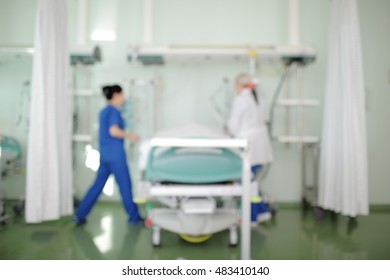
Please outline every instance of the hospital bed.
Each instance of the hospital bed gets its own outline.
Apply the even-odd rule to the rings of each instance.
[[[1,183],[2,177],[12,173],[16,170],[19,161],[21,157],[21,149],[18,141],[14,138],[8,136],[0,135],[0,181]],[[6,213],[4,204],[5,196],[4,191],[0,188],[0,224],[2,225],[6,224],[8,220],[8,216]]]
[[[187,135],[186,137],[169,138],[163,137],[151,139],[146,153],[147,157],[138,188],[137,196],[152,201],[160,202],[156,208],[149,203],[147,209],[147,226],[152,227],[152,244],[159,247],[161,243],[161,231],[165,230],[179,234],[184,240],[195,243],[205,241],[210,238],[212,234],[227,230],[229,231],[229,245],[234,246],[238,244],[238,229],[241,225],[241,248],[242,258],[249,259],[250,235],[250,168],[247,153],[247,140],[211,137],[196,137]]]
[[[17,165],[20,160],[21,156],[21,148],[19,143],[15,138],[7,136],[0,135],[0,168],[1,174],[2,176],[7,175],[14,172],[17,168]]]

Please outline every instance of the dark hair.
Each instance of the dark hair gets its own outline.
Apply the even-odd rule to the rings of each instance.
[[[254,89],[255,88],[251,89],[251,92],[256,103],[256,104],[260,104],[259,103],[256,90]]]
[[[122,92],[122,88],[118,85],[113,85],[111,86],[105,86],[102,88],[103,92],[103,94],[106,98],[107,100],[111,100],[114,94],[120,93]]]

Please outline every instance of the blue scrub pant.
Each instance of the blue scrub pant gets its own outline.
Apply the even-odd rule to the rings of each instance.
[[[119,187],[123,205],[129,217],[129,222],[136,221],[140,218],[139,211],[137,205],[133,201],[131,184],[131,180],[126,159],[121,159],[123,160],[111,161],[106,162],[101,160],[100,164],[95,181],[88,191],[83,199],[80,203],[78,208],[76,212],[76,216],[81,220],[85,220],[87,216],[100,195],[103,189],[110,174],[114,174],[117,183]]]
[[[251,203],[251,222],[255,222],[257,221],[257,217],[258,215],[263,213],[268,212],[268,210],[264,201],[262,200],[261,202],[257,203]],[[262,167],[261,165],[254,165],[256,166],[252,166],[252,173],[253,179],[255,179],[257,174],[259,173]],[[262,197],[261,191],[260,193],[259,191],[259,196]]]

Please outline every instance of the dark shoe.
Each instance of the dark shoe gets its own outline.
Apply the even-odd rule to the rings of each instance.
[[[84,218],[85,219],[82,219],[76,216],[75,215],[72,219],[73,223],[77,226],[85,225],[84,224],[88,221]]]

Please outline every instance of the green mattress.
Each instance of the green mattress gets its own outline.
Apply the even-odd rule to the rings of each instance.
[[[145,178],[150,181],[159,182],[165,182],[189,184],[209,184],[236,181],[241,179],[242,169],[242,162],[240,156],[230,149],[220,148],[152,148],[149,154],[147,165],[145,172]]]

